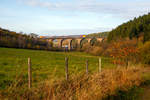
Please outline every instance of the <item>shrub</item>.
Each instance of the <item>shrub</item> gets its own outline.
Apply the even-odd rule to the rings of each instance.
[[[90,52],[92,48],[92,46],[88,43],[87,43],[83,45],[81,51],[83,51],[87,53],[91,53]]]
[[[147,42],[141,47],[140,48],[140,53],[141,59],[144,64],[150,64],[150,41],[148,42]]]
[[[103,50],[103,48],[102,47],[94,46],[90,52],[90,54],[97,56],[100,56],[102,54]]]
[[[114,63],[117,64],[125,64],[127,65],[129,61],[131,61],[135,63],[136,61],[137,63],[137,56],[139,52],[137,46],[137,41],[135,39],[131,40],[127,39],[121,39],[123,40],[119,40],[111,43],[108,47],[104,52],[105,57],[106,56],[110,56],[114,58]]]

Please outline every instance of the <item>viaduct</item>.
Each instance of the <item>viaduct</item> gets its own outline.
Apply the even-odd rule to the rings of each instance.
[[[99,38],[93,37],[95,38],[81,37],[69,37],[61,36],[59,37],[53,37],[47,38],[47,41],[53,43],[54,43],[54,40],[57,41],[57,44],[59,48],[62,48],[62,45],[64,41],[67,41],[68,42],[67,47],[68,45],[68,50],[71,50],[72,48],[72,42],[74,39],[77,43],[77,46],[78,44],[81,48],[81,45],[82,41],[86,39],[88,43],[91,43],[92,40],[95,39],[99,42],[102,42],[103,38]]]

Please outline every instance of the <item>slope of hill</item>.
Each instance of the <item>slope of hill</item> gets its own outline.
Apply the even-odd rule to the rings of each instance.
[[[97,33],[92,33],[87,35],[87,37],[97,37],[106,38],[108,36],[109,32],[101,32]]]
[[[150,40],[150,12],[149,14],[141,16],[137,17],[139,18],[134,18],[134,19],[122,24],[123,25],[118,26],[116,29],[112,30],[108,36],[108,40],[110,41],[113,40],[120,38],[124,38],[129,37],[130,39],[135,38],[140,38],[138,37],[143,36],[144,38],[143,40],[144,42]]]
[[[35,49],[42,49],[46,50],[44,49],[48,50],[52,48],[49,48],[51,44],[46,41],[46,40],[38,38],[39,37],[35,37],[36,34],[31,33],[30,35],[22,34],[23,33],[18,33],[4,29],[0,28],[0,47],[4,47],[15,48],[20,48]]]

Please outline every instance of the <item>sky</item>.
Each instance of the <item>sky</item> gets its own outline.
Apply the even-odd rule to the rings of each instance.
[[[73,35],[86,34],[98,32],[110,31],[115,28],[119,25],[123,23],[133,19],[135,17],[141,16],[150,12],[150,0],[0,0],[0,27],[3,28],[8,29],[12,31],[21,32],[28,34],[31,33],[35,33],[41,36],[52,36]]]

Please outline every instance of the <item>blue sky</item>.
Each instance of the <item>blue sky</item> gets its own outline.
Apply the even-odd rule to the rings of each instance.
[[[96,0],[0,0],[0,27],[14,31],[19,32],[23,32],[28,34],[32,32],[43,36],[47,35],[51,36],[62,35],[72,35],[85,34],[97,32],[109,31],[121,24],[125,22],[141,15],[146,14],[150,11],[150,0]]]

